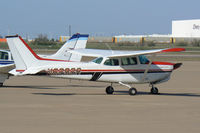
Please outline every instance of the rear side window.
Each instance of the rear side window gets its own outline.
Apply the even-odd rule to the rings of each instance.
[[[118,66],[119,64],[119,60],[117,59],[107,59],[104,63],[104,65],[113,66]]]
[[[137,58],[135,57],[129,57],[131,58],[127,57],[125,58],[121,58],[121,64],[124,65],[136,65],[137,63]]]

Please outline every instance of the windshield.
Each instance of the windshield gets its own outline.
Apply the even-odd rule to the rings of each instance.
[[[98,64],[100,64],[102,62],[103,58],[102,57],[98,57],[100,58],[97,58],[91,61]]]
[[[147,56],[141,55],[140,54],[139,59],[141,64],[148,64],[149,62],[149,60],[145,57]]]

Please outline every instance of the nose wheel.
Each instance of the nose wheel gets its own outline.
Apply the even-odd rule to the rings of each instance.
[[[158,88],[156,87],[152,87],[151,90],[151,94],[159,94]]]

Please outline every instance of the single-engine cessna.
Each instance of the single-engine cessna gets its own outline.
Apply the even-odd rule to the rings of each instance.
[[[78,34],[75,34],[64,44],[63,45],[55,54],[51,55],[41,55],[37,56],[41,59],[44,58],[56,59],[70,61],[77,61],[77,62],[81,61],[82,56],[74,53],[70,53],[67,51],[71,50],[69,51],[76,49],[85,49],[89,34],[82,34],[76,33]],[[0,86],[3,86],[3,83],[9,76],[8,72],[15,68],[13,59],[10,52],[5,50],[0,50]]]
[[[129,84],[140,84],[147,83],[151,85],[151,94],[158,94],[158,89],[153,85],[160,83],[168,81],[173,70],[179,68],[183,63],[178,63],[160,62],[150,61],[143,55],[151,54],[156,55],[154,54],[169,52],[176,52],[183,51],[186,49],[180,48],[159,49],[153,50],[131,51],[115,51],[109,52],[105,50],[90,50],[92,49],[74,50],[70,52],[74,53],[75,52],[81,54],[85,53],[91,56],[92,54],[88,52],[96,53],[95,57],[96,56],[102,56],[97,58],[90,62],[68,62],[64,60],[60,60],[40,58],[28,45],[20,36],[7,36],[7,41],[10,49],[13,56],[16,67],[11,73],[15,75],[48,75],[52,77],[65,78],[84,80],[95,81],[109,82],[111,85],[106,88],[106,94],[113,94],[114,90],[111,84],[114,83],[118,83],[125,86],[129,88],[129,94],[134,96],[137,92],[136,88],[131,87]]]

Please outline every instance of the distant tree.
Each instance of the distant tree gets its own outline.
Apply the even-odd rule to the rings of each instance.
[[[0,38],[3,38],[2,34],[1,36],[0,34]]]
[[[44,34],[43,36],[43,34],[39,34],[37,38],[35,38],[35,42],[48,42],[49,41],[48,36]]]
[[[200,40],[194,39],[196,40],[194,40],[191,42],[192,46],[196,47],[200,47]]]
[[[53,37],[50,41],[53,42],[55,41]]]
[[[52,48],[57,47],[57,43],[53,38],[51,39],[50,40],[46,34],[39,34],[37,38],[35,38],[35,39],[31,44],[35,45],[35,47],[42,46],[49,47],[47,48]]]
[[[36,37],[33,43],[35,45],[50,45],[50,43],[48,42],[50,42],[47,35],[43,34],[39,34],[37,38]]]

